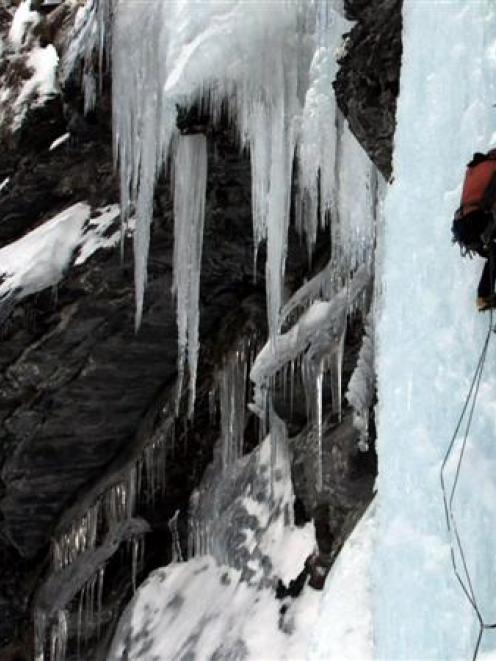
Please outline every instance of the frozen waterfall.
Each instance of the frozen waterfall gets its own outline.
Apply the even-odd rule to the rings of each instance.
[[[379,659],[470,659],[473,655],[479,630],[478,622],[453,573],[440,484],[440,468],[472,379],[488,326],[488,315],[475,312],[475,293],[481,262],[461,259],[457,248],[450,244],[450,222],[459,200],[465,165],[475,151],[486,151],[494,140],[496,84],[496,8],[491,1],[422,2],[405,0],[403,8],[403,57],[394,158],[394,182],[386,199],[383,283],[383,311],[377,328],[378,350],[378,527],[376,556],[374,606],[376,653]],[[496,460],[495,441],[496,361],[494,342],[490,347],[453,506],[478,607],[486,623],[496,621],[495,592],[496,588],[495,487]],[[494,631],[484,632],[481,651],[496,648]],[[463,427],[447,475],[448,487],[452,484]]]

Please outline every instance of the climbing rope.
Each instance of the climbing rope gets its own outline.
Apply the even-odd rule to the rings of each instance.
[[[496,623],[489,623],[485,622],[479,606],[469,571],[463,546],[453,511],[453,503],[457,488],[468,439],[481,382],[483,371],[492,334],[494,330],[493,323],[493,309],[490,307],[489,325],[477,365],[463,408],[441,466],[440,476],[447,528],[449,533],[451,562],[455,576],[472,608],[479,623],[479,631],[472,659],[476,661],[484,631],[491,629],[496,629]],[[458,433],[465,422],[465,429],[457,460],[454,480],[449,493],[445,480],[445,470],[449,459],[454,449]],[[489,255],[490,281],[493,284],[493,249]],[[461,561],[461,567],[457,561],[457,552]]]

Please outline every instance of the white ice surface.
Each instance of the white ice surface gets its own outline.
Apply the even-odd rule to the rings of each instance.
[[[73,262],[77,265],[83,264],[98,248],[109,248],[118,245],[121,231],[117,230],[108,238],[103,235],[119,216],[119,206],[113,205],[97,211],[97,217],[91,218],[91,208],[86,202],[80,202],[63,211],[30,232],[20,239],[0,249],[0,299],[11,294],[18,298],[22,298],[56,284],[61,280],[67,269]]]
[[[373,502],[346,542],[328,576],[319,610],[319,616],[314,625],[313,634],[307,658],[311,660],[332,661],[370,661],[374,660],[373,637],[373,578],[371,574],[371,562],[376,534],[375,507]]]
[[[476,289],[483,262],[462,258],[450,239],[451,218],[458,205],[465,167],[475,151],[485,151],[494,143],[496,83],[496,5],[489,1],[424,2],[405,0],[403,7],[403,58],[394,155],[394,181],[386,198],[382,312],[377,332],[378,344],[378,520],[374,599],[376,659],[471,659],[478,632],[477,620],[453,574],[440,483],[440,467],[463,406],[488,327],[489,315],[477,313],[475,306]],[[496,484],[496,344],[492,338],[454,506],[477,601],[487,622],[495,622],[496,564],[496,509],[493,495]],[[487,632],[483,636],[482,651],[496,649],[495,632]],[[454,465],[450,463],[448,484],[452,484]]]
[[[127,658],[131,661],[159,658],[163,661],[172,661],[191,651],[194,661],[205,661],[224,648],[232,653],[237,642],[247,655],[239,657],[251,661],[373,661],[373,648],[371,558],[375,534],[374,512],[372,507],[359,523],[343,548],[328,578],[323,592],[317,592],[306,586],[298,598],[284,601],[290,604],[283,631],[279,626],[281,602],[275,599],[273,589],[258,589],[240,580],[241,572],[225,565],[219,565],[212,556],[197,557],[184,563],[174,563],[151,574],[139,590],[122,618],[108,661],[122,659],[126,637],[143,635],[143,653],[136,644]],[[314,538],[307,529],[296,530],[277,537],[271,551],[279,549],[273,559],[282,561],[283,577],[286,581],[297,576]],[[239,658],[234,655],[225,658]]]

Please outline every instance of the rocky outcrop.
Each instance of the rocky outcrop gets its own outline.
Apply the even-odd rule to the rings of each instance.
[[[334,84],[338,104],[349,122],[353,132],[386,179],[390,178],[392,170],[392,148],[395,123],[396,99],[398,95],[402,48],[401,41],[402,18],[401,14],[402,0],[345,0],[345,10],[348,18],[357,22],[346,36],[343,56],[340,61],[340,69]]]

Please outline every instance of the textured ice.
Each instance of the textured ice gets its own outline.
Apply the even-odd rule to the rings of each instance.
[[[457,206],[466,163],[475,151],[486,151],[494,138],[494,99],[496,95],[496,6],[489,1],[426,2],[407,0],[403,7],[403,64],[395,143],[394,180],[385,202],[385,225],[383,310],[378,325],[378,528],[375,566],[376,586],[374,601],[376,656],[382,659],[472,659],[478,632],[478,622],[453,573],[440,484],[440,467],[468,392],[489,323],[489,314],[478,315],[475,308],[476,286],[482,265],[480,260],[462,260],[457,249],[450,244],[450,221]],[[495,510],[492,494],[495,482],[495,345],[491,341],[454,504],[454,511],[479,607],[486,621],[495,622],[496,563]],[[483,652],[496,648],[494,633],[486,632],[482,641]],[[448,487],[453,482],[453,460],[448,467]]]

